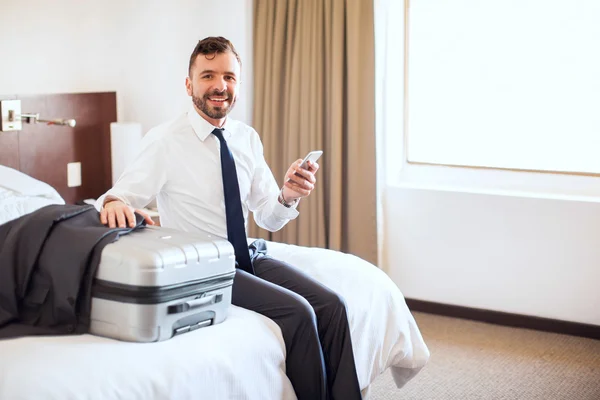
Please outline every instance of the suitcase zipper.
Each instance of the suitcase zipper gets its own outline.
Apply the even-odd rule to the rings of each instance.
[[[92,288],[92,297],[109,300],[127,303],[142,304],[154,304],[167,302],[189,296],[196,295],[201,295],[207,292],[231,286],[235,275],[235,270],[234,272],[215,276],[209,278],[160,287],[140,286],[129,285],[96,279]]]

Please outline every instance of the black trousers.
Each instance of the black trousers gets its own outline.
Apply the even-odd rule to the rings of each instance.
[[[286,348],[286,372],[293,386],[299,400],[346,400],[361,399],[344,299],[337,294],[289,264],[265,256],[253,260],[255,276],[237,268],[232,290],[232,304],[254,311],[271,319],[281,328]]]

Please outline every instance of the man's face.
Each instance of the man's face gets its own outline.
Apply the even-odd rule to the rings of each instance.
[[[240,66],[234,54],[229,52],[206,55],[201,54],[197,56],[190,73],[190,77],[186,78],[186,85],[187,93],[191,96],[196,109],[208,120],[215,125],[220,126],[226,116],[231,110],[236,102],[240,75]]]

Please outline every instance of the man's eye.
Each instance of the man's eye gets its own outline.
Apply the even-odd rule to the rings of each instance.
[[[203,75],[202,78],[205,79],[209,79],[213,76],[211,75]]]
[[[235,81],[235,78],[231,76],[226,76],[225,79],[231,81]]]

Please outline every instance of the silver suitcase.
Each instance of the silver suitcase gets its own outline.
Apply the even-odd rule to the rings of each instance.
[[[104,247],[92,290],[90,334],[134,342],[153,342],[166,340],[176,335],[221,322],[226,318],[231,299],[231,288],[235,274],[235,258],[233,246],[225,239],[217,238],[205,233],[188,233],[160,227],[148,226],[120,237],[117,241]]]

